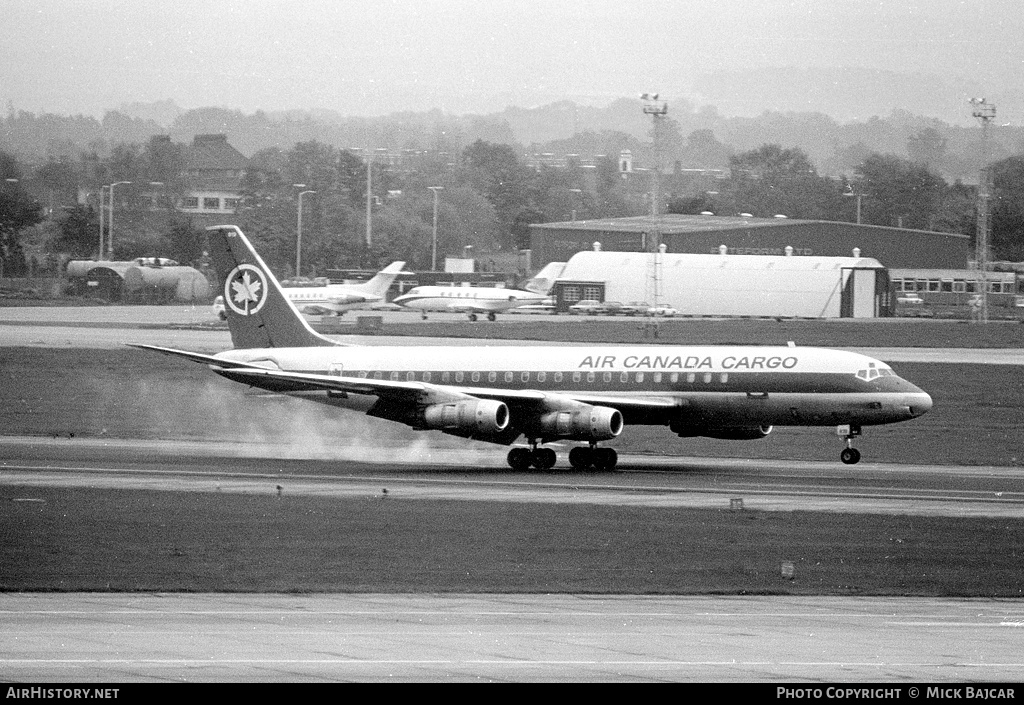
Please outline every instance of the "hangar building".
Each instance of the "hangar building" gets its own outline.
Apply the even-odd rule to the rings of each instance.
[[[964,269],[973,250],[970,238],[965,235],[837,222],[727,216],[666,214],[657,216],[599,219],[531,225],[531,268],[538,269],[553,261],[568,261],[574,254],[591,249],[595,241],[600,242],[604,251],[629,252],[655,252],[664,243],[669,253],[717,254],[723,244],[731,255],[785,255],[785,247],[792,247],[795,256],[849,257],[854,249],[890,268]]]
[[[765,316],[815,318],[868,318],[893,315],[888,271],[874,258],[770,255],[730,255],[723,250],[719,255],[589,251],[573,254],[555,281],[553,291],[557,311],[565,311],[576,301],[587,299],[626,302],[640,301],[671,305],[683,316]]]

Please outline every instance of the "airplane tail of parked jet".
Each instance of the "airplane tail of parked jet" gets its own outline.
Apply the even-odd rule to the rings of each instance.
[[[256,348],[330,346],[338,344],[313,330],[285,294],[267,266],[237,226],[209,226],[209,250],[222,290],[226,315],[234,348],[239,349]]]
[[[565,268],[566,262],[551,262],[546,265],[535,275],[523,285],[523,289],[529,291],[546,295],[550,293],[555,281]]]
[[[390,264],[365,283],[347,287],[375,297],[379,297],[382,301],[386,299],[387,292],[398,275],[404,267],[405,262],[401,261],[397,261]]]

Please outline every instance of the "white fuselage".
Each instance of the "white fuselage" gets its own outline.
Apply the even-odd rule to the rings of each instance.
[[[654,398],[673,402],[633,423],[665,423],[672,414],[691,413],[704,422],[725,426],[746,425],[875,425],[910,419],[929,411],[933,403],[928,394],[896,375],[887,364],[856,353],[818,348],[742,346],[606,346],[538,347],[530,346],[469,348],[442,346],[392,347],[254,348],[228,351],[217,357],[286,371],[405,383],[416,382],[478,396],[499,396],[501,390],[531,390],[544,394],[590,400],[597,398],[631,400]]]
[[[341,313],[356,309],[364,309],[383,302],[384,298],[381,296],[340,285],[328,285],[308,287],[284,287],[283,290],[287,298],[303,313],[317,313],[328,312]]]
[[[540,303],[547,297],[543,294],[523,290],[489,287],[423,286],[419,286],[396,298],[393,302],[407,308],[426,311],[481,312],[499,312],[529,304]]]

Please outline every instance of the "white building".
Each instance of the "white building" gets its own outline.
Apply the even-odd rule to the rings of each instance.
[[[858,251],[851,257],[680,254],[636,252],[603,252],[595,242],[595,250],[578,253],[571,257],[555,283],[554,291],[558,310],[565,310],[578,300],[593,299],[626,303],[636,301],[672,305],[683,316],[742,316],[832,318],[846,317],[865,318],[892,315],[887,271],[876,259],[859,257]]]

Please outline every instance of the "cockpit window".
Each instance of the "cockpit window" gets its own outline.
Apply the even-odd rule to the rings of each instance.
[[[859,370],[856,374],[858,378],[869,381],[884,376],[895,376],[895,373],[890,368],[873,363],[869,363],[868,368]]]

